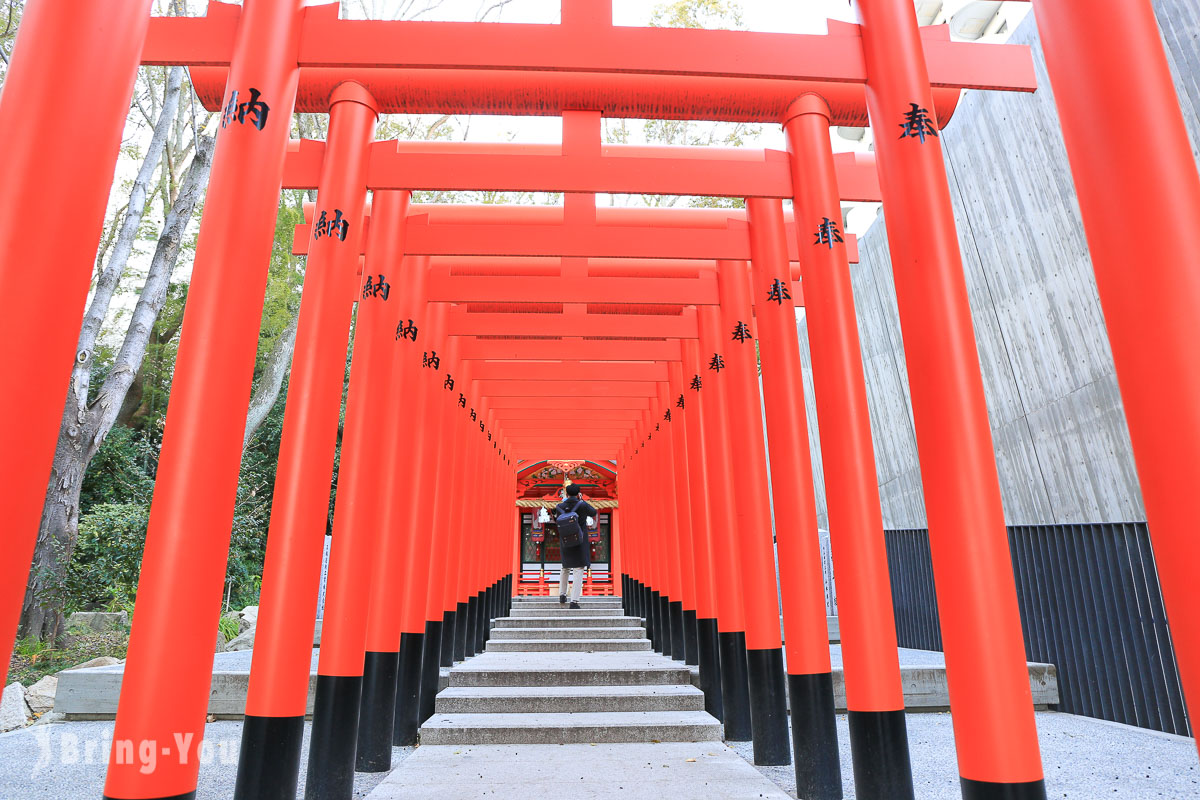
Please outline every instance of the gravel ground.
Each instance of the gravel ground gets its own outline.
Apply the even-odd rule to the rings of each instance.
[[[1075,800],[1147,800],[1154,798],[1189,800],[1200,798],[1200,767],[1195,740],[1057,712],[1037,713],[1040,747],[1045,768],[1048,797]],[[916,796],[922,800],[960,800],[960,796],[951,721],[949,713],[908,714],[907,724]],[[837,715],[845,800],[855,799],[846,715]],[[795,782],[793,767],[758,767],[760,772],[794,796]],[[752,743],[730,743],[741,756],[752,762]]]
[[[42,724],[0,735],[0,800],[64,800],[68,798],[101,798],[113,721]],[[202,800],[227,800],[233,796],[242,726],[241,721],[216,721],[206,725],[205,742],[213,748],[210,757],[202,760],[199,774],[198,797]],[[356,773],[354,797],[363,798],[385,777],[386,773]],[[303,797],[310,723],[306,724],[299,782],[299,797]],[[416,748],[393,748],[393,768],[413,752]]]

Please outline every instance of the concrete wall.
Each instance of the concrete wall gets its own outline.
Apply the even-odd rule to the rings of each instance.
[[[1144,511],[1105,327],[1050,86],[1032,14],[1014,33],[1011,42],[1033,45],[1039,83],[1037,95],[967,92],[942,137],[968,287],[1007,522],[1012,525],[1145,520]],[[926,523],[904,354],[883,217],[860,239],[861,263],[852,269],[885,529],[922,528]],[[1156,0],[1155,5],[1196,151],[1200,97],[1200,6],[1197,0]],[[820,452],[805,323],[799,325],[805,368],[810,434],[814,455]],[[814,462],[820,526],[828,528],[819,456]],[[1147,131],[1147,147],[1153,146],[1153,131]],[[1114,98],[1114,113],[1122,113],[1119,100]]]

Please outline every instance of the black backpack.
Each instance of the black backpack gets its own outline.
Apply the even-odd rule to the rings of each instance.
[[[581,521],[576,511],[582,501],[577,500],[574,506],[571,510],[562,509],[556,519],[556,524],[561,547],[574,547],[582,544],[583,534]]]

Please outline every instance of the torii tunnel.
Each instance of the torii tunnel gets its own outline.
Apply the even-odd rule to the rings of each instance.
[[[29,0],[1,101],[0,374],[22,377],[24,392],[3,394],[0,477],[9,530],[0,544],[0,640],[12,645],[113,170],[138,65],[188,65],[203,104],[223,113],[184,319],[104,797],[194,798],[199,758],[181,758],[141,771],[126,748],[192,733],[190,754],[200,747],[259,322],[281,186],[317,189],[315,208],[295,239],[308,260],[280,452],[235,796],[241,800],[296,796],[323,542],[350,323],[357,313],[307,776],[309,798],[349,798],[354,770],[386,770],[392,744],[410,743],[433,709],[439,664],[482,650],[492,618],[505,614],[519,577],[514,502],[518,471],[543,459],[599,463],[616,474],[610,573],[628,614],[646,618],[655,649],[699,666],[705,701],[731,740],[752,740],[757,764],[794,764],[800,797],[840,798],[842,769],[852,769],[859,798],[914,796],[874,458],[849,269],[856,242],[839,227],[843,199],[883,202],[910,383],[963,797],[1046,797],[994,454],[940,139],[962,89],[1029,92],[1036,88],[1029,48],[952,42],[944,27],[918,29],[912,0],[856,0],[860,24],[831,23],[823,36],[612,26],[610,0],[563,0],[561,25],[342,21],[335,4],[282,0],[212,1],[204,18],[150,18],[151,0]],[[1034,0],[1121,386],[1185,695],[1200,703],[1200,544],[1192,523],[1200,469],[1200,276],[1200,186],[1149,0]],[[839,598],[853,765],[840,765],[796,321],[798,305],[807,313]],[[561,115],[562,146],[374,141],[379,113]],[[602,145],[602,117],[752,121],[783,125],[788,152]],[[425,205],[409,201],[412,190],[565,191],[561,209]],[[595,192],[745,197],[746,209],[597,209]],[[869,123],[877,130],[874,157],[834,156],[828,128]],[[291,112],[329,113],[328,142],[289,142]],[[434,537],[421,497],[462,530]],[[78,222],[66,230],[47,212],[69,196]],[[91,121],[86,143],[64,121],[77,112]],[[1136,222],[1152,206],[1162,218],[1151,235]]]

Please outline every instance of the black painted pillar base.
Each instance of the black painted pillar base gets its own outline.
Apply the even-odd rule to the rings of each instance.
[[[754,759],[754,763],[759,766],[780,766],[792,763],[789,740],[786,686],[782,648],[747,649],[748,682],[750,698]]]
[[[648,634],[654,650],[661,653],[663,649],[663,644],[661,638],[662,627],[659,612],[660,605],[658,592],[649,590],[647,607],[645,617]]]
[[[316,685],[305,792],[305,800],[345,800],[352,797],[359,711],[363,680],[361,676],[327,676],[318,674]]]
[[[697,611],[684,609],[683,614],[684,652],[684,660],[687,665],[699,665],[698,644]]]
[[[422,655],[418,727],[433,715],[435,697],[438,691],[441,643],[443,631],[443,622],[426,620]]]
[[[753,735],[750,707],[747,658],[744,632],[720,632],[718,636],[721,666],[721,684],[725,738],[729,741],[752,741]]]
[[[832,679],[831,673],[787,675],[791,709],[792,740],[797,790],[797,796],[813,800],[840,800],[843,796]]]
[[[643,585],[641,593],[640,602],[641,606],[639,616],[645,619],[648,626],[650,622],[652,603],[652,593],[648,585]]]
[[[393,729],[393,746],[412,746],[416,744],[420,703],[421,671],[421,659],[425,633],[402,632],[401,636],[398,657],[398,672]]]
[[[904,710],[890,711],[848,711],[848,718],[856,796],[868,800],[910,800],[914,796]]]
[[[723,719],[723,709],[721,681],[721,672],[718,637],[718,624],[715,618],[697,620],[698,636],[698,648],[700,679],[700,687],[705,696],[705,710],[719,721]]]
[[[685,657],[684,613],[681,600],[670,602],[669,607],[671,626],[671,648],[673,659],[683,661]]]
[[[981,781],[960,777],[963,800],[1043,800],[1047,797],[1044,780],[1040,780],[1028,782],[1008,782],[1004,783]]]
[[[483,653],[487,641],[490,637],[490,632],[493,616],[488,610],[493,603],[494,590],[490,587],[478,595],[479,612],[475,634],[475,654]]]
[[[659,630],[659,640],[663,656],[672,657],[672,629],[670,609],[671,601],[667,595],[659,595],[657,610]]]
[[[476,654],[481,610],[480,599],[481,595],[474,595],[469,597],[466,606],[466,624],[464,634],[464,659],[472,657]]]
[[[444,611],[439,666],[446,667],[452,667],[454,662],[454,648],[456,625],[456,611]]]
[[[298,788],[298,779],[304,728],[304,716],[286,717],[268,717],[245,715],[244,720],[234,795],[234,800],[295,800]],[[195,792],[179,797],[194,798]]]
[[[466,648],[468,624],[468,619],[469,603],[463,602],[458,602],[455,614],[456,624],[453,651],[453,660],[456,662],[465,660],[466,656]]]
[[[358,739],[355,760],[355,772],[382,772],[390,770],[398,671],[398,651],[378,652],[367,651],[365,655],[358,725]]]

